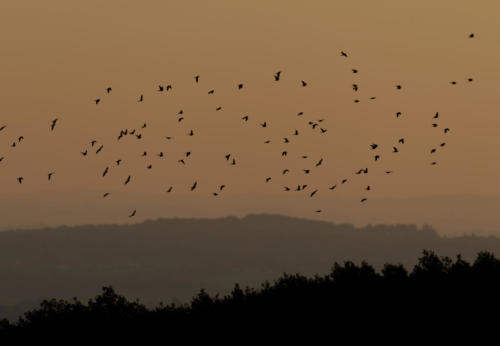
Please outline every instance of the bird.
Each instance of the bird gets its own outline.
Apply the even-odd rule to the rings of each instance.
[[[193,136],[194,135],[194,131],[193,130],[189,130],[191,131],[187,134],[190,136]]]
[[[369,98],[371,99],[369,100],[372,100],[377,99],[375,98],[377,97],[373,96]]]
[[[397,147],[393,147],[393,153],[398,153],[399,152]]]
[[[233,159],[231,165],[236,165],[236,162],[234,158]]]
[[[100,99],[98,98],[99,99],[95,99],[95,103],[96,105],[100,103]]]
[[[216,111],[219,111],[223,108],[220,106],[216,108]]]
[[[107,93],[109,94],[112,90],[112,88],[111,87],[107,87],[106,90]]]
[[[455,85],[458,83],[455,81],[451,81],[450,84]]]
[[[22,177],[18,177],[17,180],[19,183],[20,184],[21,184],[24,178]]]
[[[208,93],[210,95],[214,94],[214,90],[212,89],[213,90],[209,90]]]
[[[173,187],[174,186],[170,186],[166,191],[168,193],[170,193],[172,191]]]
[[[392,173],[392,171],[390,170],[386,170],[385,173],[388,174]]]
[[[394,86],[396,87],[396,89],[400,90],[403,88],[401,87],[403,86],[399,85]]]
[[[221,191],[227,186],[223,184],[224,185],[220,185],[219,188],[220,192]]]
[[[267,183],[271,180],[271,177],[267,177],[265,180],[266,184]]]
[[[321,213],[323,211],[321,210],[315,210],[316,213]]]
[[[129,175],[126,180],[124,184],[125,185],[127,185],[131,180],[131,176]]]
[[[431,149],[430,153],[432,154],[436,152],[436,149],[434,148],[432,149]]]
[[[352,87],[355,92],[357,92],[359,89],[358,85],[356,84],[352,84]]]
[[[473,34],[472,32],[470,35],[469,33],[469,38],[474,38],[475,36],[474,32]]]
[[[359,99],[355,99],[354,102],[355,103],[359,103],[360,102]]]
[[[98,154],[101,150],[102,152],[103,146],[104,145],[102,145],[96,150],[96,154]]]
[[[283,138],[284,143],[289,143],[289,142],[288,138]]]
[[[5,157],[0,157],[0,162],[2,162],[3,161]]]
[[[48,180],[50,181],[52,177],[55,173],[56,172],[49,172],[48,175]]]
[[[147,152],[145,150],[141,155],[141,157],[143,157],[147,156]]]
[[[147,169],[152,169],[152,165],[151,164],[147,166]]]
[[[0,131],[3,131],[7,126],[8,125],[4,125],[0,127]]]
[[[284,190],[286,191],[290,191],[290,188],[286,186],[283,186]]]
[[[164,87],[161,85],[158,86],[158,91],[161,92],[165,91],[164,90]]]
[[[299,131],[298,130],[294,130],[296,131],[291,135],[295,135],[295,136],[299,135]]]
[[[312,191],[310,195],[310,197],[312,197],[318,192],[317,188],[316,190]]]
[[[198,83],[199,81],[200,76],[199,75],[195,75],[197,76],[194,76],[195,82]]]
[[[442,147],[443,147],[447,144],[444,142],[439,145]]]
[[[321,128],[320,129],[321,133],[323,134],[327,132],[327,129]]]
[[[398,141],[398,143],[404,144],[405,143],[405,139],[404,138],[400,138]]]
[[[341,184],[343,184],[347,182],[348,180],[347,179],[343,179],[341,182]]]
[[[143,98],[143,94],[141,94],[139,98],[138,102],[143,102],[144,96]]]
[[[109,197],[109,194],[111,193],[107,192],[103,194],[103,198],[106,198],[108,195]]]
[[[302,112],[298,112],[297,115],[297,116],[301,116],[305,113],[301,111]]]
[[[437,123],[433,123],[432,126],[433,127],[438,127],[438,124]]]
[[[348,57],[347,53],[346,53],[343,51],[342,50],[340,54],[342,54],[340,55],[347,58]]]
[[[328,188],[331,190],[334,190],[335,189],[337,185],[334,185]]]
[[[131,217],[132,217],[136,215],[136,210],[132,210],[134,211],[128,216]]]
[[[142,129],[146,128],[147,124],[146,126],[146,122],[145,124],[144,122],[141,128]]]
[[[445,128],[444,131],[445,134],[449,132],[451,130],[449,128]]]
[[[11,147],[16,147],[16,142],[13,142],[11,145]]]
[[[368,186],[364,189],[368,191],[372,189],[371,188],[369,184]]]
[[[53,131],[55,127],[56,123],[58,120],[58,118],[57,118],[53,120],[52,121],[50,126],[50,130]]]
[[[317,167],[321,165],[323,161],[323,158],[321,158],[316,164],[315,166]]]
[[[401,112],[396,112],[396,118],[400,118],[398,117],[402,115],[402,113]]]
[[[375,155],[374,158],[375,162],[376,161],[380,159],[380,155]]]
[[[437,119],[439,116],[439,112],[436,112],[434,116],[432,117],[435,119]]]
[[[352,69],[352,72],[356,74],[357,72],[358,74],[358,70],[356,69]]]
[[[238,90],[241,90],[243,88],[243,84],[239,83],[241,84],[238,84]]]
[[[179,110],[178,115],[182,115],[183,114],[183,110],[181,110],[183,109]]]
[[[91,143],[91,147],[93,147],[97,141],[96,140],[92,140]]]
[[[18,138],[18,142],[20,142],[25,139],[24,138],[23,136],[19,136]]]
[[[275,81],[279,81],[280,80],[281,72],[282,71],[279,71],[275,73],[274,76]]]
[[[117,167],[118,166],[119,166],[122,160],[120,159],[116,160]]]
[[[434,161],[434,162],[431,163],[431,165],[436,165],[438,163]]]
[[[472,82],[473,80],[473,78],[468,78],[467,80],[468,82]]]
[[[80,153],[84,156],[86,156],[88,152],[86,149],[85,151]]]
[[[166,91],[168,91],[172,89],[172,85],[168,84],[170,85],[166,85]]]
[[[243,115],[242,120],[247,121],[248,121],[249,117],[246,115],[247,116],[244,116]]]
[[[103,173],[102,174],[103,177],[106,176],[107,172],[108,174],[109,167],[106,167]]]
[[[191,152],[189,151],[185,153],[186,158],[190,156],[191,154]]]
[[[310,170],[309,169],[305,169],[303,170],[305,174],[309,174],[310,172]]]
[[[374,143],[370,145],[371,149],[373,150],[377,148],[378,146],[378,144]]]
[[[303,80],[301,80],[301,83],[302,87],[306,87],[307,85],[307,83]]]
[[[212,194],[213,196],[217,196],[220,195],[216,192],[213,192]]]
[[[263,128],[267,127],[267,122],[262,123],[260,124]]]
[[[161,153],[157,154],[158,157],[164,157],[164,156],[163,152],[159,152]]]
[[[185,161],[182,159],[181,159],[176,162],[181,163],[184,165],[185,165]]]
[[[289,172],[289,169],[284,169],[282,172],[283,175]]]
[[[180,121],[184,120],[184,117],[179,117],[178,120],[178,122],[182,122]]]
[[[195,181],[191,187],[190,190],[193,191],[197,186],[197,181]]]
[[[226,154],[225,157],[228,162],[231,156],[231,154]]]
[[[269,140],[267,140],[263,143],[268,144],[272,142]]]
[[[362,198],[361,201],[362,204],[364,202],[368,199],[366,198]]]

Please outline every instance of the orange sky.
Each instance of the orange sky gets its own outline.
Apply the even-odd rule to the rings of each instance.
[[[500,49],[497,42],[499,1],[294,1],[87,1],[29,1],[0,3],[0,42],[2,47],[0,71],[1,114],[0,125],[9,125],[0,134],[0,190],[1,217],[5,224],[107,222],[126,221],[130,210],[139,209],[136,221],[161,216],[227,215],[245,210],[279,212],[315,217],[314,210],[324,209],[323,219],[338,219],[328,207],[335,200],[368,198],[364,213],[373,201],[390,198],[399,199],[441,195],[499,196],[500,151],[497,144],[500,132],[500,119],[497,114]],[[316,197],[282,192],[282,185],[295,186],[300,182],[320,191]],[[129,137],[117,143],[116,138],[122,128],[138,128],[146,122],[142,141]],[[84,158],[78,152],[90,147],[91,138],[104,145],[102,153]],[[307,126],[307,122],[325,119],[321,126],[329,130],[324,136]],[[375,164],[369,145],[378,142],[382,159]],[[389,153],[400,137],[407,138],[398,155]],[[173,84],[173,90],[167,94],[156,92],[157,84]],[[185,168],[176,162],[187,150],[193,152]],[[226,164],[224,154],[235,154],[238,163],[235,167]],[[348,177],[349,183],[332,192],[326,188]],[[222,183],[228,187],[217,199],[209,195]],[[62,207],[75,211],[75,218],[60,215]],[[439,110],[438,129],[431,128],[433,114]],[[54,117],[60,118],[54,133],[47,128]],[[140,210],[141,205],[149,206],[154,199],[159,210]],[[369,166],[369,175],[355,176],[354,171]],[[428,152],[444,140],[448,144],[432,155]],[[15,148],[9,146],[21,134],[26,139]],[[188,191],[194,180],[200,182],[196,194]],[[273,72],[284,71],[279,83],[273,81]],[[176,113],[183,108],[185,120],[179,125]],[[126,187],[122,183],[130,173],[134,181]],[[45,174],[55,170],[54,181],[48,182]],[[165,195],[164,190],[173,184],[175,194]],[[100,174],[109,165],[110,173],[103,179]],[[353,82],[361,87],[357,94],[351,90]],[[112,163],[120,157],[124,162],[119,168]],[[257,124],[265,120],[270,124],[265,130]],[[444,126],[452,128],[448,136],[441,133]],[[283,177],[280,171],[288,167],[292,173]],[[38,206],[45,211],[41,216],[32,211]],[[149,157],[162,151],[168,158]],[[200,74],[200,84],[193,83],[194,74]],[[347,60],[339,55],[341,49],[349,53]],[[248,124],[240,120],[243,114],[249,114]],[[109,200],[102,200],[103,192],[111,192]],[[26,178],[21,186],[16,181],[18,175]],[[312,174],[305,176],[301,170],[312,168]],[[107,86],[114,88],[109,96],[104,95]],[[324,164],[316,169],[314,165],[322,157]],[[144,94],[145,102],[136,102],[138,95]],[[383,173],[384,169],[395,170],[389,177]],[[196,132],[194,137],[185,135],[191,128]],[[239,82],[245,85],[242,91],[235,90]],[[401,92],[394,89],[395,84],[403,84]],[[389,215],[381,215],[383,221],[391,222]],[[103,98],[99,105],[92,104],[95,98]],[[287,159],[280,156],[283,149],[288,151]],[[363,189],[368,183],[373,188],[368,193]],[[394,115],[399,110],[404,114],[397,120]],[[308,87],[300,87],[300,80],[307,81]],[[168,135],[175,137],[168,143],[163,137]],[[297,128],[300,136],[290,135]],[[139,157],[146,150],[149,158]],[[350,68],[360,69],[355,76]],[[282,137],[292,140],[284,145]],[[214,96],[206,93],[215,88]]]

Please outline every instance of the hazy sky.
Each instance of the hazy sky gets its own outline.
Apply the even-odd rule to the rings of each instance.
[[[10,225],[74,222],[126,222],[129,211],[138,209],[136,222],[147,217],[214,215],[260,211],[282,212],[315,217],[314,209],[325,210],[321,218],[332,219],[339,217],[328,206],[335,202],[369,197],[365,205],[352,204],[364,218],[377,200],[415,198],[440,195],[500,196],[500,151],[496,142],[500,134],[498,17],[500,2],[493,0],[471,1],[451,0],[429,1],[129,1],[25,1],[3,1],[0,5],[0,41],[2,48],[0,70],[1,115],[0,124],[8,127],[0,133],[0,197],[2,223]],[[321,191],[312,200],[306,193],[283,192],[283,185],[294,187],[300,183]],[[138,129],[146,121],[142,141],[129,136],[118,142],[119,129]],[[325,119],[321,126],[329,130],[323,135],[309,127],[306,122]],[[89,149],[92,138],[105,146],[99,156]],[[378,143],[381,160],[375,164],[369,144]],[[173,90],[166,94],[157,92],[157,84],[172,84]],[[187,150],[193,152],[185,167],[177,163]],[[220,183],[228,186],[218,198],[210,196]],[[232,167],[223,158],[228,152],[235,156],[238,164]],[[345,178],[350,181],[333,192],[327,188]],[[51,119],[60,118],[53,134],[48,130]],[[439,112],[439,128],[431,128],[434,113]],[[26,138],[14,149],[9,145],[21,135]],[[358,176],[352,173],[367,166],[370,174]],[[278,84],[272,78],[277,70],[284,71]],[[431,155],[430,150],[444,141],[448,144]],[[177,123],[177,111],[183,109],[185,121]],[[188,190],[195,179],[199,185],[195,193]],[[47,172],[56,171],[53,181],[47,182]],[[122,185],[129,174],[134,178],[129,186]],[[352,92],[351,84],[359,84],[359,93]],[[378,220],[391,221],[390,215],[380,215]],[[107,165],[111,169],[104,179],[101,174]],[[399,154],[391,154],[393,144],[399,147]],[[21,186],[16,181],[18,175],[26,178]],[[79,153],[87,148],[91,152],[85,158]],[[280,175],[284,168],[292,170],[288,176]],[[244,82],[244,90],[237,91],[236,84]],[[120,158],[124,162],[117,168],[113,161]],[[405,137],[405,145],[397,145],[398,138]],[[175,186],[171,195],[164,192],[171,185]],[[108,199],[102,200],[103,192],[112,192]],[[415,210],[415,220],[426,216]],[[197,73],[201,76],[197,85],[192,78]],[[107,86],[114,88],[110,95],[104,94]],[[314,165],[322,157],[323,165],[315,169]],[[340,56],[341,49],[350,55],[347,59]],[[196,132],[194,137],[186,136],[190,128]],[[167,159],[154,156],[163,150]],[[136,102],[139,95],[144,94],[144,103]],[[311,168],[313,172],[306,176],[302,170]],[[308,87],[300,87],[300,80],[307,81]],[[395,84],[404,85],[400,92],[394,88]],[[95,98],[103,99],[99,105],[92,103]],[[397,120],[395,114],[399,110],[404,114]],[[296,128],[301,134],[296,137],[291,135]],[[289,151],[286,158],[280,157],[283,150]],[[452,128],[445,137],[443,127]],[[267,120],[267,129],[258,125]],[[247,124],[240,118],[249,115]],[[287,136],[292,143],[282,143]],[[215,88],[214,96],[206,93]]]

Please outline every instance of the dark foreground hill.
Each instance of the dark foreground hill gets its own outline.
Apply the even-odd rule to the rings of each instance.
[[[0,317],[15,318],[21,313],[36,306],[44,298],[60,298],[69,299],[75,296],[85,300],[99,293],[99,287],[111,285],[129,299],[139,298],[150,307],[161,302],[186,302],[203,287],[211,294],[226,294],[235,282],[245,286],[255,287],[265,280],[272,280],[285,272],[309,275],[328,273],[333,262],[340,262],[349,259],[356,263],[365,260],[379,270],[384,263],[401,263],[408,268],[414,264],[424,248],[449,257],[461,253],[464,259],[472,260],[477,253],[484,250],[500,254],[500,239],[491,237],[468,237],[450,238],[440,237],[430,226],[420,229],[412,225],[372,226],[357,228],[349,224],[338,224],[272,215],[251,215],[241,219],[232,217],[216,219],[165,219],[133,225],[103,225],[34,230],[0,232]]]
[[[68,301],[52,299],[43,302],[39,308],[28,312],[16,323],[0,320],[0,339],[14,338],[19,343],[23,338],[43,341],[72,343],[86,339],[102,342],[104,337],[117,341],[135,339],[143,342],[154,337],[164,345],[181,339],[184,344],[196,338],[206,342],[231,340],[232,344],[255,339],[262,343],[271,334],[281,340],[306,336],[310,342],[316,336],[327,337],[332,341],[348,336],[350,344],[364,338],[370,341],[395,339],[401,344],[421,338],[431,344],[437,331],[449,339],[460,337],[466,332],[484,335],[496,330],[498,319],[496,312],[500,307],[500,261],[488,252],[479,253],[472,265],[458,256],[454,259],[442,258],[431,252],[424,251],[423,255],[409,273],[402,265],[386,264],[379,273],[365,261],[358,265],[348,261],[341,264],[335,263],[329,273],[322,276],[284,275],[271,283],[266,281],[259,289],[243,288],[237,285],[225,296],[211,296],[202,290],[189,303],[180,306],[172,305],[148,308],[138,301],[130,301],[115,292],[112,287],[104,287],[102,293],[85,303],[75,299]],[[474,335],[476,341],[481,335]]]

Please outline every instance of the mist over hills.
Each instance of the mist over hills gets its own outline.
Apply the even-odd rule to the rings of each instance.
[[[243,286],[255,286],[266,280],[272,280],[286,272],[310,275],[327,273],[335,261],[351,260],[355,262],[366,260],[378,268],[388,262],[411,266],[421,254],[423,249],[433,250],[440,255],[454,256],[460,253],[464,259],[472,260],[479,251],[485,250],[500,254],[500,238],[475,236],[449,237],[440,236],[431,226],[418,227],[414,225],[380,225],[363,227],[275,215],[249,215],[242,218],[231,217],[211,219],[162,219],[130,225],[90,225],[0,232],[0,239],[0,317],[13,317],[33,306],[42,298],[70,298],[74,296],[85,299],[96,295],[103,286],[111,285],[131,299],[138,298],[148,304],[179,302],[187,301],[203,287],[212,294],[228,292],[236,282]]]

